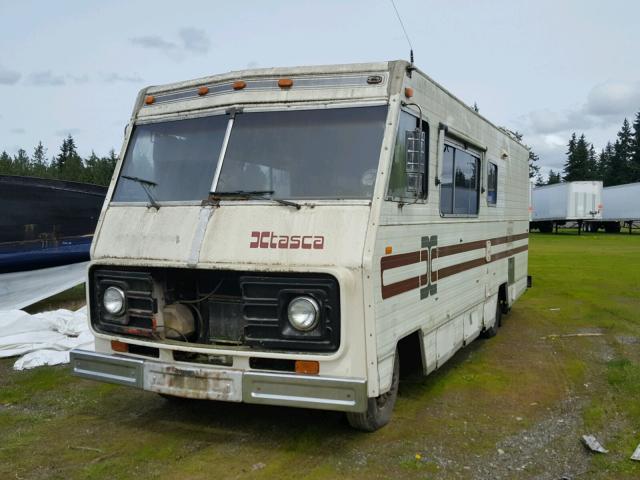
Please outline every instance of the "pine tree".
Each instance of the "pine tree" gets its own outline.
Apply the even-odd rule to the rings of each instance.
[[[632,141],[632,146],[633,152],[630,161],[630,171],[631,175],[630,182],[640,182],[640,112],[638,112],[634,121],[633,126],[634,131]]]
[[[602,180],[605,186],[611,186],[612,165],[611,164],[614,153],[614,147],[611,142],[607,142],[607,144],[600,154],[598,162],[598,178]]]
[[[10,156],[8,155],[6,151],[2,151],[0,155],[0,174],[11,174],[12,172],[12,160]]]
[[[568,144],[567,159],[564,166],[564,181],[570,181],[591,180],[595,174],[595,151],[590,153],[593,147],[588,143],[583,133],[576,141],[576,135],[574,132]]]
[[[561,182],[561,177],[560,172],[557,172],[557,173],[552,170],[550,170],[547,183],[548,185],[559,183]]]
[[[630,125],[626,117],[621,128],[617,135],[617,139],[614,145],[614,154],[610,160],[609,181],[609,185],[616,185],[628,183],[632,182],[631,163],[631,159],[633,152],[633,138]]]
[[[529,153],[529,178],[539,177],[540,175],[540,166],[535,162],[538,162],[539,158],[539,156],[534,152],[530,148]]]
[[[63,142],[56,163],[59,178],[76,181],[81,181],[85,180],[84,164],[82,159],[77,152],[77,148],[74,141],[73,136],[69,135]]]
[[[27,153],[24,149],[19,149],[17,153],[14,157],[13,164],[13,170],[15,174],[22,175],[28,175],[30,168],[30,161],[29,157]]]
[[[40,140],[38,144],[34,149],[31,165],[32,173],[35,176],[41,177],[46,176],[47,171],[46,156],[46,147],[45,149]]]

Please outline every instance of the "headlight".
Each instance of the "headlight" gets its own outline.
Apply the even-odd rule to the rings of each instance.
[[[294,328],[300,331],[309,331],[314,329],[318,323],[320,310],[317,302],[312,298],[304,296],[305,297],[296,297],[288,304],[288,317],[289,321]]]
[[[125,295],[123,291],[119,288],[113,286],[109,286],[105,291],[103,295],[103,305],[106,310],[109,314],[116,315],[120,315],[124,311],[125,301]]]

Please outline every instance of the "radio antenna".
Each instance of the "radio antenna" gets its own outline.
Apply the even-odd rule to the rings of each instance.
[[[406,39],[410,48],[410,62],[411,66],[409,71],[413,70],[414,57],[413,48],[410,38],[407,32],[400,14],[395,4],[394,0],[390,0],[391,3],[395,11],[396,15],[404,33]]]

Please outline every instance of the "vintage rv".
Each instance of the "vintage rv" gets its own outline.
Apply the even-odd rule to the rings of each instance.
[[[96,337],[96,352],[72,351],[72,371],[83,377],[137,387],[169,397],[185,397],[346,411],[351,425],[370,432],[388,423],[398,392],[400,362],[416,354],[426,375],[481,334],[494,336],[504,314],[527,288],[528,212],[528,150],[406,61],[379,63],[240,71],[142,90],[138,97],[93,243],[87,295],[91,328]]]

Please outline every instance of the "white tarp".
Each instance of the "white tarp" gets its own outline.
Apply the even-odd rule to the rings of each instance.
[[[20,310],[12,310],[0,311],[0,358],[22,356],[14,363],[14,369],[19,370],[32,368],[44,365],[55,365],[69,362],[69,350],[76,348],[81,348],[85,350],[94,350],[94,338],[88,327],[86,307],[74,312],[62,309],[32,315]]]
[[[82,262],[73,264],[36,270],[0,274],[0,311],[20,309],[85,282],[86,272],[89,262]]]

